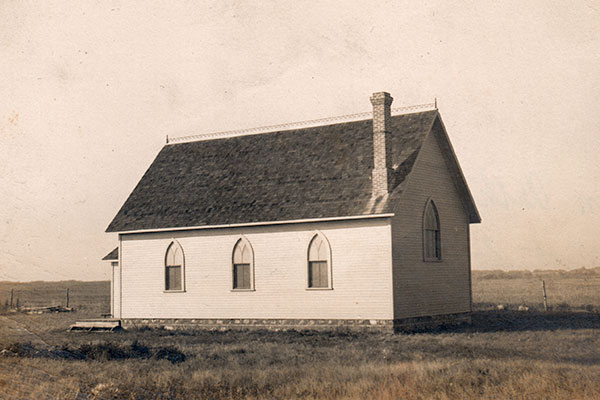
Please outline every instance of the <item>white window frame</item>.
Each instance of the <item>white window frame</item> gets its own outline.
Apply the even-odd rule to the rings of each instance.
[[[176,239],[171,239],[163,252],[164,256],[163,261],[163,293],[183,293],[186,291],[185,278],[185,263],[186,265],[185,257],[185,253],[180,243]],[[167,270],[167,256],[171,246],[178,246],[180,250],[182,255],[181,276],[181,289],[167,289],[167,280],[166,276]]]
[[[305,253],[305,271],[306,279],[305,286],[306,290],[314,291],[323,290],[333,290],[332,263],[332,254],[330,242],[327,238],[323,233],[319,231],[315,231],[309,238]],[[327,279],[328,283],[327,287],[310,287],[310,283],[309,279],[310,273],[310,252],[311,246],[316,237],[320,237],[326,246],[327,264],[327,269],[328,275]]]
[[[242,235],[234,242],[231,253],[231,263],[230,267],[231,275],[231,291],[236,292],[251,292],[255,291],[255,282],[254,273],[255,257],[254,250],[250,242],[246,237]],[[240,243],[244,243],[249,248],[251,253],[250,268],[250,288],[237,288],[234,286],[235,280],[235,261],[234,257],[236,248]]]

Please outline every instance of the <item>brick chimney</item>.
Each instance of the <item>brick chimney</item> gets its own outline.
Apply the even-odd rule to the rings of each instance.
[[[389,138],[391,127],[391,104],[393,99],[389,93],[385,92],[378,92],[373,94],[370,98],[373,108],[373,131],[374,167],[372,174],[373,196],[378,197],[388,193],[389,189],[389,180],[392,161],[391,152],[391,141]]]

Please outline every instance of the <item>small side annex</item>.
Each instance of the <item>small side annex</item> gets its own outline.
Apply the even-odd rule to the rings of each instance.
[[[118,233],[119,245],[112,259],[111,311],[125,326],[150,324],[224,328],[235,326],[279,328],[300,327],[356,327],[395,328],[409,321],[466,318],[471,311],[470,251],[469,224],[481,221],[437,109],[392,116],[391,95],[382,91],[372,95],[373,117],[369,119],[300,129],[173,143],[165,145],[106,230]]]

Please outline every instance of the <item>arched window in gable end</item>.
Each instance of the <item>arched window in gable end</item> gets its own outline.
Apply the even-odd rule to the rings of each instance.
[[[425,261],[441,261],[441,234],[439,216],[437,208],[433,200],[431,199],[427,201],[423,216],[423,252]]]
[[[182,246],[176,241],[172,241],[167,249],[165,257],[165,291],[184,291],[184,256]]]
[[[309,289],[332,289],[331,268],[331,250],[328,241],[322,233],[317,233],[312,238],[309,244],[308,251],[308,274],[307,285]]]
[[[234,246],[232,256],[232,275],[233,273],[232,288],[235,290],[250,290],[254,289],[254,255],[253,250],[248,240],[242,237],[238,240]]]

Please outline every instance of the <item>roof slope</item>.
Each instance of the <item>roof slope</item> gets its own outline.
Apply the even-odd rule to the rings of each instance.
[[[115,248],[105,256],[101,259],[104,260],[110,261],[114,261],[118,260],[118,247]]]
[[[390,199],[397,196],[403,181],[410,172],[423,142],[438,114],[436,110],[393,116],[391,137],[394,173],[393,194],[380,199],[372,199],[371,173],[373,166],[372,120],[366,120],[277,132],[167,145],[160,152],[109,226],[106,232],[111,232],[243,223],[281,221],[314,218],[366,215],[391,212]]]

